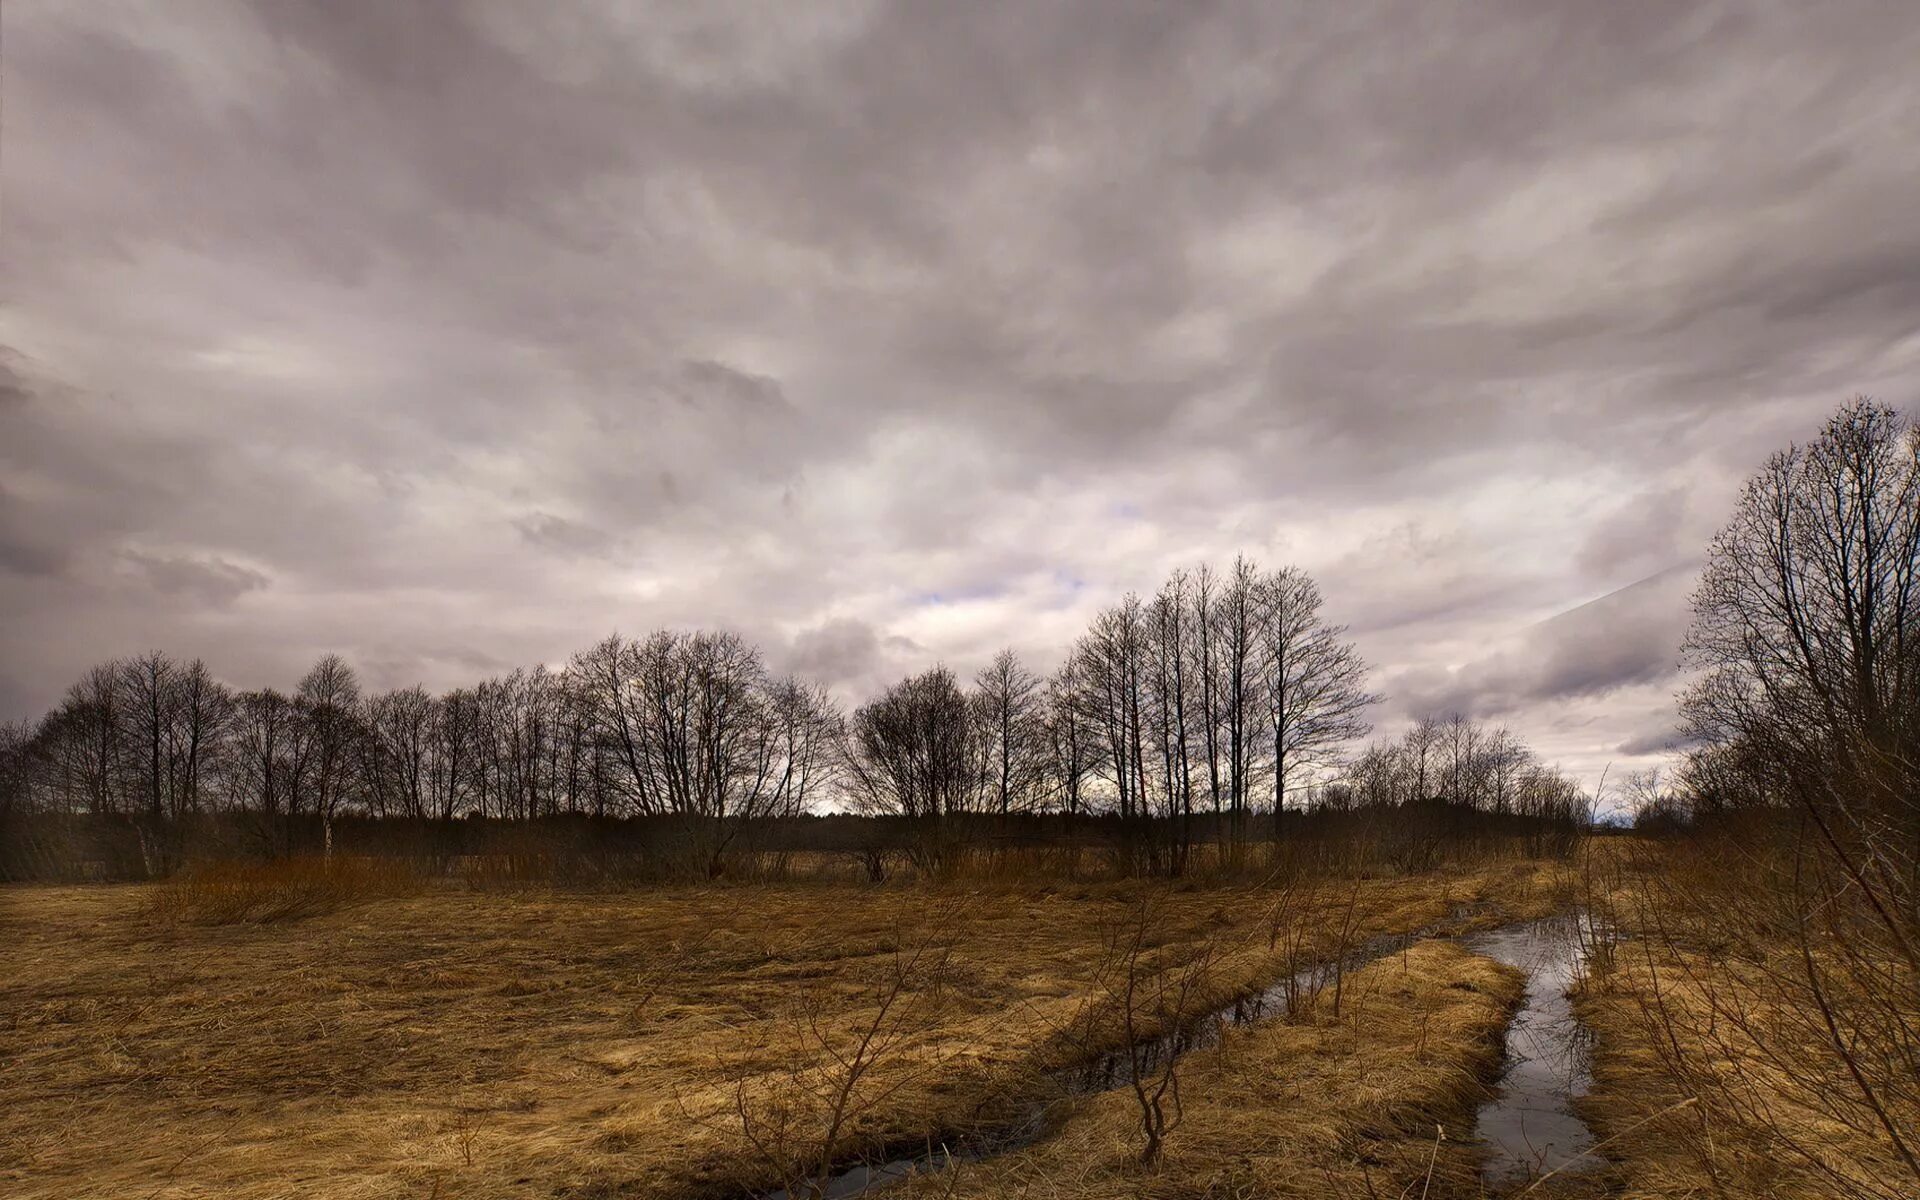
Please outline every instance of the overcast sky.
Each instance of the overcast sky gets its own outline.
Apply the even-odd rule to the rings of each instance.
[[[1419,712],[1458,709],[1511,724],[1549,757],[1587,776],[1642,764],[1670,727],[1677,647],[1699,551],[1758,462],[1856,391],[1912,405],[1920,375],[1920,4],[1493,3],[627,3],[7,0],[1,12],[0,717],[36,715],[90,662],[156,647],[204,659],[233,684],[289,686],[318,653],[342,651],[373,686],[448,685],[567,654],[608,632],[693,624],[735,628],[854,701],[896,675],[941,660],[968,675],[1004,644],[1050,668],[1095,609],[1181,565],[1249,556],[1309,568],[1375,668],[1383,731]]]

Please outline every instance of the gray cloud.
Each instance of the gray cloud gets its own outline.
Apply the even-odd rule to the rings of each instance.
[[[1436,703],[1496,711],[1576,768],[1601,763],[1664,718],[1685,589],[1647,586],[1603,613],[1541,621],[1699,553],[1748,470],[1854,390],[1909,403],[1920,389],[1920,227],[1910,188],[1920,164],[1920,17],[1909,4],[1387,3],[1354,6],[892,3],[637,5],[222,3],[111,7],[16,0],[7,10],[7,298],[0,319],[0,572],[10,715],[42,707],[93,658],[165,644],[243,682],[290,682],[317,652],[346,651],[378,685],[462,682],[501,663],[555,662],[608,629],[702,623],[735,627],[855,696],[890,674],[941,659],[968,673],[1006,643],[1047,666],[1100,604],[1193,561],[1247,552],[1313,569],[1393,696],[1383,723]]]
[[[1476,716],[1506,717],[1552,702],[1601,698],[1636,685],[1677,683],[1687,595],[1697,574],[1691,567],[1674,567],[1542,621],[1480,656],[1447,668],[1417,668],[1389,678],[1395,701],[1411,715],[1459,712]]]
[[[149,554],[135,550],[122,550],[120,554],[121,561],[155,591],[162,595],[218,607],[230,604],[247,592],[267,587],[270,581],[266,574],[215,556]]]
[[[926,649],[908,638],[896,635],[885,635],[863,620],[842,617],[831,619],[797,634],[783,654],[778,655],[780,669],[860,695],[884,685],[905,667],[917,666]]]
[[[528,542],[567,555],[602,556],[613,547],[615,540],[611,535],[594,527],[546,512],[535,512],[514,520],[514,526]]]

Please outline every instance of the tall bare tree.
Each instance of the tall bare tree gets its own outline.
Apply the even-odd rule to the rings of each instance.
[[[168,733],[174,718],[176,665],[163,652],[152,651],[127,661],[122,668],[122,683],[130,740],[138,749],[140,789],[150,819],[158,824],[167,814],[165,766],[168,754]]]
[[[309,728],[292,700],[274,689],[243,692],[235,698],[234,745],[225,762],[228,794],[241,806],[258,815],[260,844],[270,854],[286,854],[292,851],[292,819],[297,816],[310,760]]]
[[[1920,427],[1887,406],[1860,398],[1835,413],[1813,444],[1781,451],[1748,483],[1730,523],[1715,537],[1693,602],[1694,620],[1686,645],[1689,662],[1703,673],[1683,700],[1691,733],[1711,746],[1747,746],[1768,767],[1768,790],[1805,810],[1862,887],[1894,887],[1904,903],[1920,912]]]
[[[427,815],[432,732],[437,702],[421,687],[417,686],[373,696],[366,704],[367,737],[363,741],[364,775],[369,801],[376,815],[397,815],[418,819]]]
[[[1184,872],[1193,842],[1193,718],[1197,712],[1191,682],[1193,620],[1189,576],[1176,570],[1149,606],[1147,615],[1154,737],[1160,762],[1162,786],[1161,810],[1173,828],[1171,870],[1177,874]]]
[[[1236,842],[1244,838],[1259,745],[1260,668],[1260,582],[1257,566],[1245,557],[1237,557],[1209,607],[1212,621],[1208,640],[1214,675],[1211,688],[1214,703],[1209,714],[1222,760],[1219,773],[1224,777],[1230,832]]]
[[[1069,655],[1066,661],[1046,683],[1044,696],[1047,745],[1046,773],[1051,802],[1070,815],[1079,816],[1085,805],[1084,784],[1091,771],[1095,751],[1082,694],[1084,681],[1078,656]]]
[[[312,760],[311,779],[314,807],[321,820],[324,855],[332,856],[334,818],[351,790],[357,759],[357,740],[361,733],[359,682],[352,668],[337,654],[324,655],[302,679],[295,699],[310,741]]]
[[[1278,836],[1284,816],[1289,784],[1305,772],[1324,767],[1345,744],[1366,734],[1370,727],[1363,712],[1378,699],[1364,689],[1367,666],[1345,634],[1345,627],[1326,624],[1321,615],[1323,600],[1316,584],[1304,571],[1288,566],[1264,578],[1260,590],[1260,659],[1271,739],[1274,829]]]
[[[977,676],[973,695],[984,741],[992,805],[1002,819],[1013,813],[1031,811],[1038,804],[1044,768],[1045,734],[1040,680],[1023,666],[1011,648],[1000,650],[990,665]]]
[[[1148,815],[1149,793],[1147,734],[1149,725],[1148,664],[1148,636],[1144,607],[1137,596],[1129,594],[1118,604],[1100,613],[1074,651],[1086,686],[1082,694],[1101,749],[1096,768],[1110,783],[1119,816],[1124,819]]]
[[[202,660],[196,659],[177,670],[174,681],[173,723],[170,734],[170,790],[174,803],[174,814],[199,812],[203,806],[205,781],[217,773],[219,762],[227,750],[234,717],[233,693],[214,679]]]

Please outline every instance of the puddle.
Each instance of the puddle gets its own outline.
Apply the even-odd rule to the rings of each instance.
[[[1503,1187],[1564,1168],[1575,1172],[1593,1162],[1576,1163],[1594,1143],[1593,1133],[1574,1111],[1573,1103],[1587,1092],[1591,1082],[1590,1038],[1574,1017],[1568,990],[1583,970],[1587,929],[1584,916],[1565,916],[1504,927],[1464,939],[1468,949],[1527,972],[1528,980],[1523,1006],[1508,1029],[1500,1094],[1479,1109],[1476,1133],[1490,1149],[1483,1176],[1490,1186]]]

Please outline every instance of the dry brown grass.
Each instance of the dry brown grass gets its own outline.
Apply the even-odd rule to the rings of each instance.
[[[1800,1013],[1785,1011],[1765,965],[1642,943],[1619,946],[1614,970],[1589,982],[1579,995],[1577,1012],[1596,1034],[1595,1087],[1584,1108],[1601,1135],[1618,1134],[1610,1149],[1626,1178],[1623,1200],[1699,1195],[1738,1200],[1825,1200],[1838,1196],[1903,1196],[1902,1169],[1878,1130],[1841,1105],[1851,1085],[1823,1047],[1806,1038]],[[1920,1111],[1896,1114],[1909,1130],[1920,1129]],[[1727,997],[1737,994],[1738,1011],[1730,1022]]]
[[[363,903],[293,923],[200,924],[156,917],[148,888],[14,888],[0,891],[0,940],[9,948],[0,999],[0,1190],[12,1197],[482,1197],[535,1195],[669,1197],[737,1192],[764,1181],[729,1113],[741,1078],[778,1075],[808,1050],[786,1018],[796,993],[821,997],[823,1018],[857,1026],[902,939],[935,928],[953,947],[937,1018],[874,1077],[901,1087],[848,1133],[850,1144],[876,1145],[968,1124],[1066,1052],[1057,1036],[1099,969],[1102,930],[1137,900],[1142,884],[1055,889],[864,888],[840,885],[720,887],[607,894],[430,892]],[[1545,913],[1568,898],[1552,868],[1523,866],[1362,883],[1358,905],[1362,933],[1423,928],[1463,910],[1482,923]],[[1221,995],[1272,979],[1277,967],[1262,924],[1267,892],[1239,887],[1177,891],[1164,899],[1169,944],[1219,939]]]
[[[425,880],[405,860],[339,857],[331,859],[297,858],[258,863],[217,862],[191,868],[148,889],[148,903],[154,915],[164,920],[204,924],[267,923],[297,919],[334,912],[353,904],[417,894],[425,890]]]
[[[1436,1197],[1478,1195],[1478,1157],[1470,1144],[1475,1110],[1500,1062],[1504,1024],[1524,985],[1519,973],[1446,943],[1425,942],[1355,973],[1337,1019],[1327,992],[1299,1020],[1263,1022],[1229,1031],[1220,1046],[1193,1055],[1184,1066],[1182,1118],[1156,1167],[1140,1164],[1138,1118],[1128,1097],[1117,1090],[1087,1098],[1050,1137],[1024,1151],[916,1179],[910,1194],[967,1197],[1033,1196],[1094,1200],[1110,1197]]]
[[[1583,1107],[1616,1163],[1624,1198],[1710,1196],[1733,1200],[1828,1200],[1838,1197],[1896,1200],[1912,1196],[1914,1176],[1885,1127],[1920,1132],[1920,1092],[1896,1042],[1920,1022],[1920,984],[1903,964],[1832,919],[1809,932],[1795,913],[1807,903],[1790,890],[1792,862],[1783,871],[1771,848],[1718,843],[1628,847],[1588,878],[1590,904],[1619,934],[1576,997],[1576,1013],[1595,1031],[1594,1087]]]

